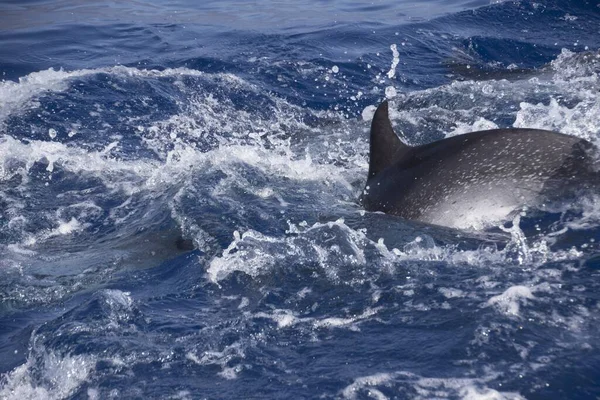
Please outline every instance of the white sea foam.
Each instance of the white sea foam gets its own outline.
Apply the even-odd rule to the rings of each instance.
[[[465,293],[462,290],[453,288],[440,288],[437,290],[445,296],[443,297],[450,298],[460,298],[465,297]]]
[[[580,230],[594,228],[600,224],[600,196],[594,193],[593,195],[580,198],[577,205],[581,207],[582,216],[575,219],[567,221],[565,224],[567,229]],[[593,240],[595,238],[589,238]]]
[[[370,319],[377,314],[380,308],[368,308],[359,315],[333,317],[333,316],[321,318],[311,317],[301,317],[291,310],[277,309],[270,312],[260,312],[249,315],[253,318],[264,318],[269,319],[277,324],[278,329],[284,329],[299,325],[309,326],[314,329],[325,329],[344,328],[353,331],[359,331],[361,323]]]
[[[316,328],[335,328],[346,327],[351,330],[358,331],[359,327],[357,323],[362,321],[367,320],[376,315],[379,309],[375,309],[367,308],[362,314],[351,317],[330,317],[317,320],[313,323]]]
[[[233,165],[247,163],[267,174],[303,181],[319,181],[328,186],[332,185],[342,192],[345,199],[353,198],[355,190],[350,182],[351,171],[344,171],[330,162],[316,162],[308,151],[301,155],[292,150],[288,139],[276,137],[296,127],[305,130],[312,130],[291,112],[277,111],[273,118],[261,120],[248,113],[219,102],[210,96],[194,94],[185,109],[161,122],[148,126],[138,125],[138,130],[145,144],[159,156],[160,161],[143,158],[129,161],[112,155],[119,145],[120,141],[113,141],[101,150],[92,150],[69,144],[39,140],[20,141],[8,136],[0,138],[0,178],[7,180],[17,175],[21,177],[20,186],[27,192],[30,178],[29,173],[36,163],[45,163],[49,185],[58,165],[62,170],[81,176],[100,178],[110,192],[119,192],[128,196],[140,193],[150,198],[178,185],[197,170],[223,169],[229,176],[216,185],[212,194],[218,196],[220,190],[228,191],[234,183],[264,198],[275,198],[283,208],[289,206],[285,194],[276,187],[256,187],[238,175],[231,175]],[[8,115],[16,114],[30,106],[36,106],[31,101],[39,95],[68,90],[73,79],[98,74],[109,74],[116,77],[149,78],[195,76],[216,80],[229,88],[237,87],[253,91],[259,90],[239,77],[228,74],[208,74],[183,68],[159,71],[122,67],[111,67],[70,72],[49,70],[29,75],[18,82],[3,82],[0,86],[0,101],[10,102],[0,107]],[[72,234],[87,228],[85,209],[82,216],[70,216],[65,220],[57,214],[53,229],[30,236],[30,243],[40,242],[54,236]],[[119,224],[127,221],[131,197],[108,211],[113,223]],[[208,151],[196,148],[191,140],[213,134],[223,145]],[[337,147],[335,154],[329,153],[328,159],[342,155],[349,165],[357,170],[366,165],[363,156],[358,153],[347,158]],[[274,99],[278,109],[289,109],[294,107],[278,99]],[[224,139],[215,133],[226,131],[232,138]],[[175,219],[183,221],[187,216],[174,214]],[[15,199],[14,207],[19,205],[20,199]],[[201,236],[202,228],[195,231]],[[15,218],[24,217],[15,213]]]
[[[139,176],[142,180],[151,178],[157,169],[157,163],[147,160],[126,161],[113,159],[102,152],[89,151],[81,148],[69,146],[58,142],[49,142],[32,140],[27,143],[22,142],[9,136],[0,137],[0,175],[4,180],[19,174],[22,178],[22,186],[29,181],[28,173],[35,163],[45,161],[50,165],[60,162],[63,167],[74,173],[80,174],[93,173],[100,178],[104,178],[106,186],[110,188],[120,189],[128,193],[134,193],[140,189],[133,178]],[[55,167],[45,168],[51,173]]]
[[[497,129],[499,128],[497,124],[484,118],[480,117],[475,122],[471,123],[461,122],[457,122],[455,128],[447,134],[447,137],[450,137],[466,133],[477,131],[486,130]]]
[[[209,279],[216,283],[225,278],[235,271],[241,271],[254,277],[270,273],[272,269],[297,259],[314,260],[333,281],[338,281],[338,270],[346,261],[357,268],[366,265],[365,252],[375,250],[379,256],[378,260],[370,259],[370,263],[378,262],[380,271],[394,271],[394,265],[407,261],[445,261],[452,264],[487,267],[491,263],[497,265],[512,263],[519,265],[526,263],[531,266],[538,266],[552,260],[563,261],[580,257],[581,253],[573,249],[551,252],[543,238],[533,243],[527,242],[519,227],[518,216],[509,230],[512,239],[503,250],[486,247],[474,250],[458,250],[453,246],[437,246],[432,238],[423,235],[411,242],[406,243],[401,249],[387,247],[382,240],[374,241],[368,238],[363,231],[350,228],[342,220],[326,223],[316,223],[307,229],[290,223],[289,236],[279,237],[268,236],[255,231],[248,231],[243,234],[235,233],[234,239],[221,255],[212,260],[207,271]],[[339,244],[329,250],[322,247],[319,241],[312,239],[314,235],[324,234],[334,230]],[[444,295],[451,295],[449,291]]]
[[[298,323],[310,321],[313,319],[311,318],[301,318],[297,316],[294,312],[290,310],[285,310],[279,309],[272,312],[273,313],[259,312],[251,315],[256,318],[265,318],[270,319],[276,323],[279,329],[286,328],[290,327]]]
[[[242,271],[254,277],[268,272],[286,258],[295,259],[299,257],[317,261],[332,280],[337,280],[337,268],[335,260],[340,256],[344,262],[356,265],[365,265],[364,244],[368,240],[362,232],[356,231],[348,227],[342,219],[334,222],[324,223],[317,223],[306,229],[300,229],[292,224],[289,231],[292,235],[281,238],[267,236],[255,231],[249,231],[242,234],[235,232],[233,242],[223,251],[222,255],[212,260],[207,271],[210,281],[217,282],[225,278],[234,271]],[[344,250],[336,247],[334,252],[329,251],[321,246],[320,241],[312,239],[313,236],[334,229],[346,238]]]
[[[396,97],[397,93],[396,89],[392,86],[389,86],[385,88],[385,94],[387,99],[392,99],[392,98]]]
[[[49,232],[49,236],[64,235],[71,234],[80,230],[84,227],[81,223],[74,218],[71,218],[71,220],[67,222],[63,221],[59,221],[59,226],[55,229]]]
[[[109,289],[102,291],[108,305],[110,306],[112,310],[122,312],[120,311],[130,312],[133,305],[133,301],[129,292],[124,292],[119,290],[113,289]]]
[[[389,399],[386,392],[395,397],[418,399],[445,398],[459,398],[463,400],[473,400],[477,399],[488,400],[525,400],[520,394],[512,392],[501,392],[486,386],[487,382],[495,378],[496,374],[478,378],[434,378],[422,377],[411,372],[400,371],[396,372],[378,373],[372,375],[356,378],[353,383],[343,389],[340,394],[345,399],[353,400],[359,398],[369,398],[379,400]]]
[[[412,144],[423,144],[418,140],[420,135],[430,140],[432,133],[451,136],[477,130],[497,128],[499,123],[492,119],[501,116],[513,118],[513,127],[549,129],[594,141],[600,139],[600,122],[596,116],[600,114],[600,53],[574,53],[564,50],[553,63],[550,68],[533,77],[527,76],[520,80],[454,81],[450,84],[426,90],[411,92],[407,97],[420,105],[416,108],[402,108],[399,112],[392,108],[390,114],[394,120],[398,120],[405,126],[412,126],[410,134]],[[516,113],[507,109],[507,104],[517,106]],[[536,102],[527,102],[522,99],[533,97],[540,100]]]
[[[396,73],[396,69],[399,63],[399,53],[397,49],[397,45],[393,43],[390,47],[393,56],[392,63],[390,69],[387,74],[388,78],[390,79],[394,78]]]
[[[79,355],[60,355],[52,351],[47,351],[42,348],[37,348],[36,353],[42,354],[41,361],[39,357],[30,356],[26,363],[16,368],[3,376],[3,384],[0,388],[0,398],[8,400],[44,400],[63,399],[68,397],[85,382],[95,367],[95,362],[93,356]]]
[[[214,365],[219,366],[221,370],[218,375],[228,380],[232,380],[237,378],[238,373],[244,369],[244,364],[236,364],[245,358],[244,346],[239,342],[235,342],[230,345],[225,346],[223,350],[206,350],[202,351],[199,357],[195,351],[188,351],[185,358],[196,364],[204,366],[209,365]]]
[[[31,103],[36,97],[49,92],[62,92],[69,88],[71,80],[87,76],[103,73],[119,76],[130,77],[147,77],[151,78],[162,77],[193,76],[207,76],[203,72],[186,68],[177,68],[160,70],[151,70],[120,66],[92,69],[82,69],[73,71],[55,70],[51,68],[47,70],[32,73],[24,77],[19,78],[19,82],[7,81],[0,82],[0,125],[5,121],[6,117],[36,105],[36,103]],[[212,75],[235,85],[248,85],[245,81],[234,75],[225,73]]]
[[[380,391],[374,388],[374,386],[388,385],[391,380],[393,379],[395,374],[383,373],[379,373],[373,375],[356,378],[353,383],[342,390],[342,396],[347,399],[356,399],[360,391],[361,391],[368,387],[368,391],[371,398],[379,400],[387,399],[387,397]]]
[[[363,121],[368,121],[372,120],[376,110],[376,106],[372,105],[365,107],[363,111],[362,112],[362,117]]]
[[[534,298],[530,288],[520,285],[516,285],[509,288],[500,295],[494,296],[488,300],[487,304],[495,306],[504,314],[515,316],[519,316],[520,305],[526,301]]]
[[[517,113],[513,126],[516,127],[545,129],[559,131],[563,133],[584,138],[593,141],[597,141],[600,135],[600,128],[597,119],[589,117],[592,115],[600,115],[600,96],[590,95],[571,108],[560,104],[554,97],[550,99],[550,103],[546,105],[542,103],[535,104],[531,104],[524,102],[520,102],[520,109]]]
[[[517,393],[500,392],[494,389],[488,388],[480,388],[473,386],[468,385],[463,388],[459,392],[463,400],[523,400],[526,399]]]

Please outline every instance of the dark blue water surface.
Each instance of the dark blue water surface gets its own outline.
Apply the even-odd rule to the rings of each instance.
[[[419,144],[474,130],[513,126],[551,129],[598,142],[600,138],[600,8],[597,1],[382,0],[218,1],[163,0],[153,1],[4,0],[0,5],[0,250],[0,399],[259,399],[590,399],[600,397],[600,196],[592,194],[564,205],[526,211],[508,223],[476,215],[457,231],[363,211],[357,200],[365,183],[368,164],[368,126],[375,105],[389,97],[393,124],[407,143]]]

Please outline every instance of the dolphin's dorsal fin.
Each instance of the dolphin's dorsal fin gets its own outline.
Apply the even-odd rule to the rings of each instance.
[[[369,179],[381,171],[395,163],[405,152],[408,148],[398,137],[394,132],[389,118],[387,101],[383,101],[378,107],[374,115],[371,126],[370,137],[370,160],[368,176]]]

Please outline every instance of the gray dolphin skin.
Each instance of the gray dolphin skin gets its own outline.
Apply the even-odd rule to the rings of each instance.
[[[586,140],[550,131],[534,129],[498,129],[467,133],[420,146],[411,147],[401,142],[393,130],[388,113],[388,104],[385,100],[377,109],[372,120],[370,136],[370,162],[367,182],[360,200],[367,211],[378,211],[431,224],[463,229],[481,229],[505,220],[527,207],[543,207],[545,202],[558,200],[570,194],[575,196],[581,190],[596,190],[600,182],[600,175],[594,165],[596,147]]]

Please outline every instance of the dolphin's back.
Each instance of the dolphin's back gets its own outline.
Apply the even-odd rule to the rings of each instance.
[[[550,131],[531,129],[497,129],[460,135],[417,147],[404,146],[392,152],[396,155],[391,163],[368,179],[362,201],[367,210],[384,212],[429,223],[460,228],[467,228],[501,220],[520,207],[537,204],[542,198],[552,198],[559,192],[592,185],[598,182],[598,174],[593,171],[589,150],[594,147],[585,140]],[[371,159],[379,157],[371,151]],[[378,134],[372,130],[371,137]]]

